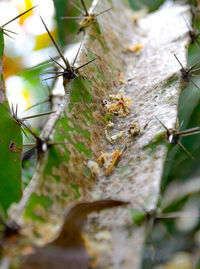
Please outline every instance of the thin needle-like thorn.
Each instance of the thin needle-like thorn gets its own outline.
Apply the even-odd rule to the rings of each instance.
[[[177,57],[175,53],[174,56],[182,68],[185,69],[182,64]]]
[[[46,84],[48,91],[49,96],[51,94],[51,90],[47,82],[46,81]]]
[[[200,129],[199,131],[187,133],[185,134],[180,134],[179,137],[184,137],[193,135],[200,134]]]
[[[25,136],[28,140],[30,140],[23,128],[21,128],[22,131]],[[24,126],[24,128],[25,128],[25,127]]]
[[[105,13],[106,12],[110,11],[112,8],[113,7],[110,8],[105,10],[97,14],[95,14],[95,18],[96,17]]]
[[[193,70],[190,72],[194,77],[194,74],[192,73],[199,72],[200,70],[200,68],[198,68]]]
[[[40,138],[36,133],[32,131],[33,130],[29,128],[25,123],[21,122],[21,125],[30,132],[33,137],[35,137],[36,140],[40,140]]]
[[[3,28],[4,27],[15,20],[24,15],[36,7],[36,6],[33,7],[20,14],[14,18],[7,22],[3,25],[1,27]]]
[[[37,144],[33,143],[28,143],[30,144],[23,144],[23,147],[35,146]]]
[[[83,67],[89,64],[97,59],[98,58],[95,58],[86,63],[76,68],[76,72],[77,71]]]
[[[183,136],[193,134],[199,133],[200,131],[200,127],[195,127],[193,128],[192,128],[185,130],[177,132],[177,133],[179,136]]]
[[[84,9],[87,16],[89,16],[89,14],[86,6],[84,0],[81,0],[81,3]]]
[[[148,224],[149,228],[149,232],[152,243],[153,251],[152,250],[153,261],[155,258],[155,243],[153,237],[152,230],[154,225],[154,221],[156,221],[152,218],[153,219],[150,219],[148,223],[149,225]]]
[[[19,34],[15,32],[7,29],[3,29],[3,31],[6,31],[10,33],[18,35]]]
[[[186,213],[182,212],[178,211],[179,212],[175,212],[162,214],[159,216],[159,219],[171,219],[185,217],[191,217],[192,214],[188,213],[190,212]]]
[[[24,111],[27,111],[39,105],[50,101],[49,99],[42,101],[35,104],[25,109]]]
[[[194,160],[194,158],[191,154],[183,145],[179,140],[177,143],[182,150],[193,160]]]
[[[197,62],[191,66],[191,67],[188,69],[188,72],[192,73],[192,72],[195,72],[195,70],[193,70],[194,68],[195,67],[200,64],[200,61]],[[197,69],[198,70],[198,69]],[[192,70],[193,70],[193,71]],[[191,71],[192,71],[192,72]]]
[[[51,112],[40,113],[35,115],[24,117],[21,119],[24,120],[30,119],[38,117],[52,114],[56,112],[57,111],[49,111]]]
[[[83,43],[81,43],[75,57],[73,63],[72,64],[74,67],[74,63],[75,64],[80,51],[82,44]]]
[[[191,73],[192,77],[199,77],[199,73],[198,75],[192,73],[192,75]]]
[[[32,148],[28,149],[25,153],[26,154],[36,148],[37,148],[37,144],[35,144]],[[23,144],[23,146],[24,146],[24,145]]]
[[[62,76],[62,74],[55,76],[53,76],[42,80],[44,81],[55,78],[59,78],[57,77]]]
[[[185,120],[182,120],[180,125],[179,128],[180,130],[182,128],[184,121]]]
[[[14,107],[12,102],[11,107],[11,113],[14,115],[12,116],[16,115],[14,113]]]
[[[52,41],[58,52],[60,56],[63,60],[66,65],[66,66],[70,71],[71,69],[71,67],[67,59],[66,60],[62,53],[60,49],[54,39],[47,27],[44,21],[40,15],[40,17],[42,22],[44,26]]]
[[[49,71],[45,73],[42,74],[63,74],[63,71]]]
[[[50,59],[58,65],[63,69],[65,70],[65,68],[57,61],[52,57],[50,55]]]
[[[79,11],[84,15],[85,15],[84,11],[82,10],[71,1],[70,3]]]
[[[191,31],[194,30],[192,28],[188,23],[183,14],[182,16],[188,29]]]
[[[16,111],[15,114],[17,118],[18,110],[18,104],[16,104]]]
[[[80,20],[84,18],[82,17],[61,17],[61,19],[67,19]]]
[[[69,142],[65,142],[61,141],[59,142],[60,141],[55,142],[51,141],[47,143],[49,144],[47,145],[51,146],[58,145],[62,145],[69,144]]]
[[[166,129],[164,130],[168,131],[168,128],[161,122],[157,116],[154,117],[159,121],[159,123]]]
[[[4,34],[10,38],[14,40],[14,38],[9,35],[4,31],[3,32]]]
[[[198,85],[191,79],[190,80],[195,87],[200,91],[200,89]]]

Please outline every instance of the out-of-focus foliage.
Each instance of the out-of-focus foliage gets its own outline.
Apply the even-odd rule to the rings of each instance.
[[[165,219],[154,219],[153,226],[149,228],[151,234],[148,238],[144,251],[142,268],[145,269],[153,268],[157,269],[180,268],[188,268],[186,269],[198,268],[198,251],[200,243],[199,241],[200,225],[199,218],[200,206],[200,191],[197,185],[194,193],[189,193],[183,197],[179,191],[184,184],[187,192],[188,184],[192,184],[191,178],[200,178],[200,171],[199,167],[200,155],[200,134],[191,136],[181,139],[182,144],[186,147],[193,156],[194,160],[190,159],[188,155],[177,145],[168,153],[163,173],[161,188],[161,202],[163,197],[170,199],[170,192],[167,191],[168,187],[172,186],[171,191],[176,190],[176,199],[162,213],[174,213],[174,217]],[[178,119],[182,130],[198,126],[200,126],[200,93],[191,82],[183,90],[180,96],[178,110]],[[200,46],[195,43],[190,45],[188,52],[188,67],[200,60]],[[193,80],[200,86],[200,80],[198,77]],[[199,17],[194,23],[199,28]],[[161,266],[155,266],[159,264],[164,264]],[[165,197],[165,192],[167,196]]]
[[[149,12],[151,12],[159,8],[164,2],[164,0],[129,0],[130,5],[132,9],[137,10],[138,10],[145,7],[147,8]]]
[[[64,17],[66,11],[69,4],[69,1],[67,0],[54,0],[54,2],[56,13],[56,18],[58,30],[58,35],[60,44],[63,46],[65,45],[65,33],[64,28],[65,24],[63,19],[61,18]]]
[[[71,3],[71,1],[65,0],[54,0],[54,4],[56,13],[55,18],[57,22],[58,34],[58,39],[61,46],[71,43],[79,37],[76,35],[79,25],[78,27],[78,22],[79,21],[62,19],[62,17],[71,17],[82,16],[82,15]],[[80,1],[72,1],[76,6],[82,9],[82,5],[81,5]],[[91,6],[92,0],[86,0],[85,2],[88,8],[89,7]]]

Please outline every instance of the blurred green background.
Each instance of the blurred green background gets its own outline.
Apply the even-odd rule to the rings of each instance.
[[[185,269],[200,268],[200,217],[199,219],[200,211],[200,134],[182,138],[181,143],[186,147],[193,156],[194,160],[190,159],[188,155],[177,145],[171,150],[168,153],[164,168],[161,186],[161,193],[157,211],[150,216],[146,216],[146,221],[148,233],[145,247],[143,253],[143,259],[142,268],[147,269],[151,268],[162,269]],[[183,89],[179,100],[178,115],[179,123],[181,123],[181,131],[190,128],[200,126],[200,91],[190,84]],[[164,1],[158,0],[144,0],[140,1],[129,0],[131,7],[136,10],[147,7],[149,12],[156,11]],[[188,66],[200,61],[200,45],[196,42],[191,44],[188,50]],[[193,26],[198,32],[200,29],[200,17],[196,11],[193,20]],[[197,1],[184,1],[193,6],[193,11],[197,6]],[[193,80],[200,86],[200,80],[198,77]]]

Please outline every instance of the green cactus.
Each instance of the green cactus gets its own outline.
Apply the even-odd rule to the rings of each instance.
[[[145,207],[145,200],[149,201],[148,207],[156,210],[165,157],[169,148],[163,139],[163,130],[155,118],[161,113],[162,120],[168,120],[170,126],[175,126],[178,100],[183,84],[182,78],[177,75],[180,68],[174,60],[170,47],[182,55],[181,62],[186,63],[186,48],[190,39],[178,31],[187,27],[178,22],[183,13],[187,14],[187,10],[180,6],[164,8],[155,14],[142,19],[144,24],[136,32],[137,23],[132,17],[127,1],[119,1],[103,0],[96,3],[95,14],[99,14],[104,10],[110,10],[101,16],[94,16],[94,20],[85,28],[81,47],[77,57],[78,66],[83,66],[80,70],[75,63],[71,66],[50,34],[43,20],[46,29],[66,66],[62,67],[56,58],[52,60],[64,70],[50,71],[58,81],[59,87],[63,87],[65,94],[59,97],[52,95],[47,99],[56,101],[49,116],[40,134],[26,124],[25,118],[18,118],[14,107],[8,105],[2,70],[0,93],[0,124],[2,132],[0,132],[0,205],[8,216],[21,224],[21,228],[24,233],[17,232],[18,239],[11,244],[9,237],[3,237],[2,251],[9,259],[11,266],[15,266],[26,252],[26,247],[37,247],[54,239],[57,232],[54,227],[61,227],[61,223],[66,215],[66,211],[79,201],[95,201],[99,199],[120,199],[130,202],[131,209],[121,208],[101,214],[93,222],[92,217],[86,225],[85,234],[89,244],[94,245],[99,255],[99,268],[121,268],[122,260],[126,268],[139,268],[142,247],[145,236],[145,215],[138,207]],[[37,166],[28,186],[22,194],[22,131],[33,136],[34,143],[30,143],[37,151]],[[160,23],[161,12],[166,12],[177,28],[175,32],[170,34],[163,43],[158,40],[157,35],[169,30],[167,21]],[[4,33],[3,27],[0,31],[0,66],[3,71]],[[122,251],[124,253],[122,258],[114,262],[116,253]],[[105,249],[98,248],[98,240],[105,241]],[[135,249],[134,255],[130,255],[130,245]],[[170,15],[174,9],[178,9],[176,15]],[[63,42],[63,32],[59,31],[59,35]],[[150,55],[147,62],[145,51]],[[148,25],[152,25],[152,33],[149,29]],[[166,66],[161,65],[166,58]],[[128,226],[132,232],[127,233]],[[59,6],[59,14],[63,14]],[[146,152],[149,147],[152,152]],[[133,219],[137,225],[133,226]],[[122,247],[120,240],[124,242]]]

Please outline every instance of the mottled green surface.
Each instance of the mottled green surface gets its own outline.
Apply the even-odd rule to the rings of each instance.
[[[161,126],[157,127],[153,117],[158,114],[161,109],[163,114],[173,105],[173,110],[169,117],[172,126],[175,119],[176,109],[174,105],[177,101],[180,86],[178,81],[168,81],[179,69],[173,67],[171,60],[171,51],[157,45],[157,37],[161,31],[168,31],[168,24],[164,23],[157,29],[160,23],[153,24],[149,17],[145,25],[148,25],[148,20],[152,23],[152,29],[155,28],[154,37],[148,35],[147,28],[143,29],[148,36],[147,43],[152,42],[152,48],[156,48],[157,62],[155,67],[155,51],[149,56],[147,65],[145,51],[141,50],[141,54],[126,54],[126,46],[134,40],[141,40],[139,35],[134,37],[132,30],[133,26],[126,12],[121,17],[123,5],[120,1],[113,1],[114,9],[110,12],[98,17],[98,21],[85,30],[85,37],[76,65],[85,63],[90,59],[97,58],[95,61],[79,70],[80,77],[76,78],[66,85],[65,104],[62,99],[55,109],[60,115],[51,126],[54,116],[52,115],[44,130],[53,141],[62,143],[53,145],[40,157],[38,166],[25,195],[19,205],[21,215],[25,211],[25,224],[32,225],[34,219],[34,225],[30,233],[33,238],[36,231],[41,234],[41,239],[45,238],[44,242],[48,241],[47,236],[52,237],[55,231],[54,226],[60,223],[66,209],[70,207],[72,203],[78,200],[93,200],[105,197],[118,197],[130,201],[133,207],[143,205],[146,198],[156,197],[150,207],[154,207],[157,200],[162,163],[165,157],[166,147],[156,147],[161,144],[167,145],[160,136],[157,144],[153,145],[151,156],[142,149],[160,130]],[[141,227],[135,229],[128,239],[126,229],[120,228],[116,213],[110,212],[102,220],[107,230],[112,231],[112,238],[108,239],[105,249],[112,247],[113,251],[104,253],[99,252],[104,264],[104,257],[108,257],[105,265],[100,265],[99,268],[108,268],[118,253],[123,253],[124,269],[129,260],[133,268],[138,268],[140,254],[144,235]],[[130,115],[126,115],[125,119],[116,116],[112,117],[115,125],[109,132],[111,136],[124,129],[124,136],[112,145],[105,139],[105,130],[108,112],[102,105],[102,100],[108,100],[110,95],[115,94],[124,86],[120,84],[120,77],[124,72],[125,90],[126,95],[131,98],[132,104]],[[119,160],[113,165],[108,178],[105,174],[106,170],[99,160],[103,150],[108,153],[123,150]],[[133,215],[128,211],[120,219],[123,228],[132,225]],[[131,125],[138,122],[140,130],[138,137],[127,137]],[[88,161],[98,162],[100,172],[96,174],[88,166]],[[111,1],[99,1],[95,12],[102,11],[105,6],[110,5]],[[98,232],[98,225],[94,224],[90,241],[95,241],[95,236]],[[150,78],[152,66],[160,72],[155,71],[155,86]],[[127,80],[134,73],[134,82],[137,87],[133,87]],[[135,251],[133,256],[129,251],[130,243]],[[170,56],[166,66],[159,65]],[[181,38],[177,38],[176,46],[178,50]],[[49,235],[46,235],[45,223],[49,230]],[[144,122],[140,122],[141,118],[137,115],[143,115]],[[142,220],[142,216],[135,216],[138,221]],[[137,66],[139,56],[141,65]],[[180,43],[185,46],[186,40]],[[142,85],[142,81],[148,84]],[[116,266],[121,266],[121,260],[118,265]],[[121,245],[122,240],[125,244]]]
[[[42,222],[46,220],[41,217],[42,216],[37,216],[37,213],[34,213],[34,210],[38,205],[43,207],[44,209],[48,209],[52,204],[52,203],[48,196],[39,196],[35,194],[32,194],[30,198],[28,206],[26,208],[25,215],[24,213],[25,218],[32,218],[34,220],[40,221]]]

